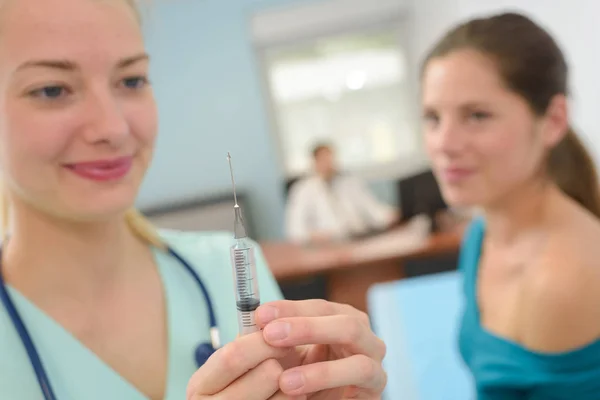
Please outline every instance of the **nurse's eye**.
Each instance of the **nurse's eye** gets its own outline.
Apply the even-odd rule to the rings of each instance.
[[[124,87],[128,89],[137,90],[142,89],[148,85],[149,81],[147,77],[141,76],[136,76],[132,77],[128,77],[122,80],[121,82]]]
[[[53,85],[51,86],[46,86],[29,92],[29,96],[36,98],[46,99],[49,100],[58,99],[68,94],[68,92],[66,88],[62,86],[58,85]]]

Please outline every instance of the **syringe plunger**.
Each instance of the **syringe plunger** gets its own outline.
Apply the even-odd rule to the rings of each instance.
[[[239,332],[243,335],[257,331],[258,329],[255,322],[254,313],[260,304],[260,298],[256,268],[254,248],[246,239],[238,239],[236,244],[232,246],[231,251],[232,263],[234,267],[234,279],[236,298],[236,305],[238,312],[238,318]]]

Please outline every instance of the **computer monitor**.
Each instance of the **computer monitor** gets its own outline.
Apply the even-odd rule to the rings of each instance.
[[[425,214],[431,216],[433,221],[432,228],[433,232],[437,230],[433,217],[438,212],[449,208],[443,199],[437,182],[431,170],[428,170],[398,181],[398,198],[400,201],[400,206],[403,220],[407,220],[419,214]]]

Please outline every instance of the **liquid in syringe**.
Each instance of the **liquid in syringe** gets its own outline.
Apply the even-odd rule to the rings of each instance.
[[[234,201],[234,235],[235,241],[230,250],[233,269],[234,286],[235,288],[239,330],[240,335],[248,334],[258,330],[254,317],[255,311],[260,304],[260,299],[256,267],[255,246],[252,241],[248,238],[241,209],[237,201],[236,189],[230,153],[227,156],[230,169],[233,189]]]

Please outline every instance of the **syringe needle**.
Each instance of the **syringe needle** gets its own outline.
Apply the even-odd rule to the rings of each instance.
[[[231,177],[233,191],[234,201],[234,206],[237,207],[238,207],[235,182],[232,165],[230,152],[229,154],[229,152],[227,153],[227,157],[229,165]]]
[[[234,213],[235,217],[234,224],[234,233],[236,239],[242,238],[247,236],[242,215],[242,212],[237,200],[236,188],[233,170],[230,153],[228,151],[227,155],[227,159],[229,163],[232,185],[233,189],[234,203]]]
[[[256,271],[254,247],[248,240],[243,220],[240,206],[238,206],[235,182],[230,153],[228,151],[227,156],[229,164],[235,205],[234,206],[234,235],[236,242],[230,249],[234,272],[234,284],[236,295],[236,305],[238,313],[239,334],[243,335],[258,331],[254,318],[255,309],[260,305],[258,282],[256,278]]]

